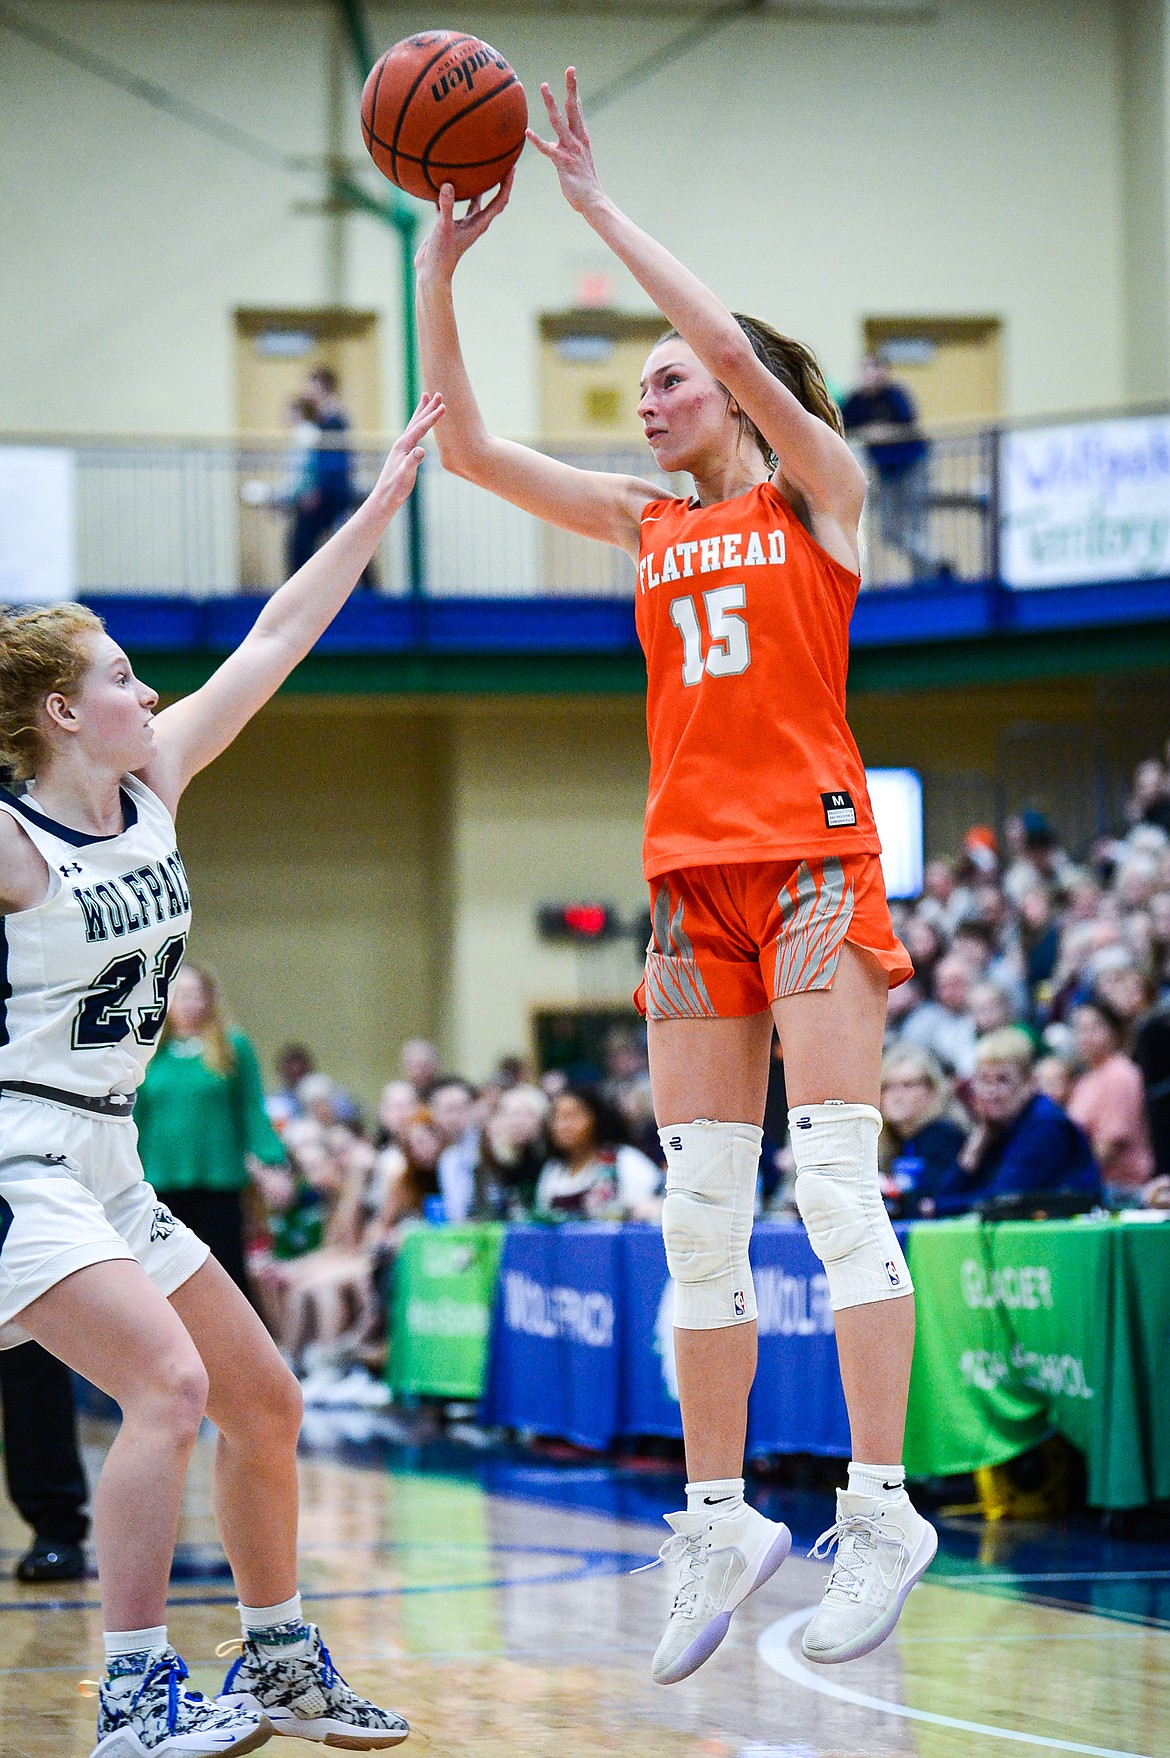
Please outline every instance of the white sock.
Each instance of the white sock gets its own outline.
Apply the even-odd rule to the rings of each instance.
[[[152,1660],[168,1647],[167,1627],[164,1625],[140,1630],[103,1633],[107,1685],[118,1697],[130,1697],[136,1691]]]
[[[858,1494],[884,1500],[897,1498],[905,1495],[905,1474],[903,1465],[865,1464],[850,1461],[848,1469],[847,1492],[853,1494]]]
[[[308,1657],[312,1647],[311,1633],[302,1616],[301,1596],[299,1592],[288,1600],[272,1606],[260,1608],[238,1605],[244,1638],[253,1641],[266,1658],[275,1659]]]
[[[686,1486],[688,1514],[702,1513],[709,1519],[717,1519],[739,1512],[744,1504],[744,1479],[740,1477],[735,1479],[713,1480],[702,1482],[688,1482]]]

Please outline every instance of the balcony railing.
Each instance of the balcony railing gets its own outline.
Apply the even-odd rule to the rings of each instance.
[[[148,439],[13,440],[0,443],[0,467],[8,445],[45,463],[50,453],[56,461],[64,522],[72,522],[73,585],[82,596],[147,594],[207,598],[270,593],[286,577],[292,512],[282,491],[288,461],[281,443]],[[495,497],[449,475],[430,457],[420,473],[418,568],[413,579],[406,518],[395,521],[374,562],[373,581],[376,591],[395,598],[421,592],[434,597],[631,597],[635,568],[626,556],[606,545],[557,531]],[[985,580],[996,573],[996,433],[939,436],[931,441],[924,516],[926,567],[882,537],[881,484],[874,485],[862,531],[863,579],[869,589],[903,585],[917,575],[960,581]],[[574,464],[656,480],[644,448],[556,453]],[[374,482],[385,452],[363,441],[351,447],[355,491],[360,497]],[[0,468],[0,518],[35,517],[9,489],[6,502]],[[18,596],[5,579],[4,534],[0,528],[0,598]],[[664,492],[682,492],[684,479],[662,479]],[[40,501],[42,519],[54,518],[50,494]]]

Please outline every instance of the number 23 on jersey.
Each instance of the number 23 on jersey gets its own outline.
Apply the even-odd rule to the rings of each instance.
[[[683,647],[682,681],[686,687],[697,685],[705,674],[715,677],[742,675],[751,663],[750,637],[746,618],[741,614],[746,608],[746,584],[732,584],[709,589],[700,595],[682,595],[673,599],[669,606],[670,619],[682,637]],[[708,644],[704,653],[703,629],[699,609],[700,597],[708,634]]]

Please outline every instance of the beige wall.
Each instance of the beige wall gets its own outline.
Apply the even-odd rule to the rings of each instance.
[[[1114,8],[1109,0],[941,0],[927,17],[894,20],[761,15],[730,27],[597,115],[592,136],[613,196],[654,229],[727,298],[811,340],[839,380],[853,372],[864,314],[997,312],[1006,324],[1008,407],[1020,411],[1109,403],[1126,393],[1121,80]],[[0,28],[0,310],[0,429],[223,431],[232,425],[232,308],[345,301],[382,310],[389,420],[397,409],[396,246],[392,235],[364,216],[337,223],[305,207],[321,192],[318,178],[262,166]],[[37,0],[38,21],[294,155],[321,155],[339,124],[360,167],[356,88],[325,4]],[[578,275],[611,259],[558,195],[550,168],[527,153],[509,215],[460,270],[459,298],[468,352],[489,419],[502,430],[526,434],[535,428],[535,314],[571,304]],[[444,22],[486,31],[515,61],[530,92],[576,57],[586,97],[693,22],[686,13],[593,14],[576,7],[536,12],[453,5]],[[427,22],[415,7],[370,6],[373,35],[380,46]],[[348,108],[330,123],[331,54]],[[645,303],[620,272],[618,302]]]
[[[242,1025],[257,1038],[267,1067],[282,1040],[307,1037],[327,1067],[372,1103],[408,1035],[435,1035],[450,1065],[482,1078],[502,1053],[527,1048],[531,1008],[541,1004],[625,1001],[638,979],[640,960],[633,941],[583,950],[546,944],[535,931],[537,905],[586,898],[612,903],[630,918],[646,907],[639,847],[647,767],[641,702],[634,698],[476,702],[452,699],[418,706],[385,698],[280,697],[190,790],[180,816],[180,837],[196,907],[191,954],[215,965]],[[1027,804],[1043,806],[1073,836],[1091,811],[1097,774],[1108,790],[1137,758],[1158,749],[1166,735],[1165,677],[1116,683],[1052,682],[856,697],[850,713],[866,762],[917,766],[924,776],[928,847],[953,852],[966,825]]]
[[[542,1002],[627,1001],[639,979],[641,961],[633,942],[583,949],[546,943],[536,934],[535,913],[539,902],[602,901],[617,905],[629,917],[646,909],[640,862],[642,817],[648,773],[642,703],[619,701],[528,703],[504,710],[483,708],[459,716],[455,737],[451,837],[454,932],[446,1041],[458,1065],[483,1072],[501,1050],[527,1045],[530,1008]]]
[[[279,1043],[301,1037],[317,1047],[327,1067],[371,1100],[405,1037],[435,1034],[440,1025],[445,975],[439,951],[446,942],[446,736],[443,726],[424,713],[387,713],[383,705],[293,698],[272,703],[186,795],[179,821],[180,842],[191,877],[195,916],[190,955],[214,965],[240,1022],[258,1040],[267,1068]]]

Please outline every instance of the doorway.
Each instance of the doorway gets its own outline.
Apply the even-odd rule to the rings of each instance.
[[[610,469],[652,478],[656,475],[637,414],[642,370],[647,354],[668,327],[659,313],[628,313],[606,308],[577,308],[540,317],[538,378],[541,446],[585,468]],[[631,572],[629,560],[610,547],[546,526],[543,539],[544,578],[548,590],[591,594],[629,591]]]
[[[255,449],[241,459],[248,496],[240,506],[239,535],[240,584],[243,590],[270,591],[284,579],[287,516],[278,504],[288,454],[289,404],[301,391],[310,372],[321,366],[332,368],[338,379],[340,396],[356,433],[378,432],[382,419],[379,360],[378,314],[367,310],[295,309],[240,309],[235,312],[235,400],[237,429],[241,439],[258,441]]]
[[[1002,324],[999,318],[986,316],[954,317],[871,317],[864,320],[865,351],[884,355],[894,376],[910,390],[925,426],[949,420],[994,421],[1002,412]]]

